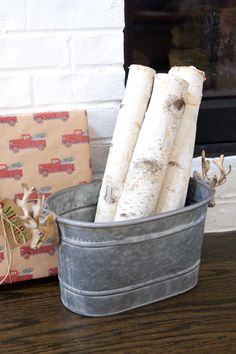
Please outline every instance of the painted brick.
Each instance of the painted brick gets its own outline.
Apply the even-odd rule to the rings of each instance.
[[[1,53],[5,54],[0,56],[0,68],[28,68],[51,67],[64,67],[68,65],[69,59],[66,37],[58,35],[30,35],[26,34],[16,35],[4,35],[0,36],[0,43]]]
[[[90,146],[92,161],[93,178],[102,178],[106,165],[106,163],[109,151],[109,147],[108,145],[92,144]]]
[[[223,200],[218,199],[217,201],[216,199],[216,206],[213,208],[208,208],[206,221],[205,230],[206,233],[215,232],[222,232],[236,230],[236,217],[235,219],[236,211],[236,199],[234,200],[227,199]]]
[[[2,32],[14,30],[21,30],[25,28],[26,23],[25,10],[24,6],[25,4],[24,0],[0,0],[0,32]]]
[[[30,0],[28,3],[28,9],[29,29],[68,29],[91,28],[102,27],[100,28],[111,27],[124,27],[124,2],[119,0],[49,0]]]
[[[94,139],[104,139],[111,138],[113,134],[114,129],[118,113],[118,109],[96,109],[94,110],[88,110],[89,130],[91,140]]]
[[[3,77],[5,78],[0,78],[0,108],[11,107],[18,107],[30,105],[32,103],[31,101],[30,84],[30,80],[29,78],[19,77]]]
[[[85,33],[81,32],[79,35],[73,36],[72,41],[72,55],[73,61],[75,66],[80,66],[86,64],[88,65],[93,64],[104,64],[123,63],[124,59],[123,52],[123,35],[122,31],[118,31],[113,33],[105,32],[101,33],[97,32],[89,33]]]
[[[35,77],[34,81],[35,99],[35,104],[75,103],[74,102],[80,103],[82,102],[119,100],[122,96],[124,88],[124,74],[123,69],[114,71],[102,70],[100,71],[96,70],[84,71],[79,74],[63,76],[58,77],[54,75],[54,76]]]

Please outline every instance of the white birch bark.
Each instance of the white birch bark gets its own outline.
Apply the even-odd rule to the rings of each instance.
[[[117,208],[116,214],[114,220],[117,221],[126,220],[153,215],[155,211],[156,204],[167,165],[176,132],[177,127],[185,108],[185,96],[188,85],[186,81],[173,75],[165,74],[157,74],[155,78],[153,90],[150,103],[139,135],[122,192]]]
[[[154,78],[156,71],[148,67],[140,65],[131,65],[125,90],[118,116],[114,132],[106,166],[98,202],[95,220],[97,222],[106,222],[113,221],[117,206],[118,201],[120,196],[137,139],[147,108],[150,98],[152,90]]]
[[[202,94],[203,83],[205,79],[205,75],[204,72],[198,70],[192,66],[187,67],[174,67],[170,69],[169,73],[184,79],[189,83],[188,92],[186,98],[186,104],[185,111],[180,123],[173,146],[160,194],[157,202],[156,213],[165,212],[184,207],[188,187],[189,179],[191,172],[191,168],[195,142],[197,120]]]

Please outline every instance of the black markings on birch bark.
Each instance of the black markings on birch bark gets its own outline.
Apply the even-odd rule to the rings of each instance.
[[[195,140],[197,118],[202,95],[202,89],[205,78],[204,72],[197,70],[194,66],[178,67],[177,66],[170,69],[169,73],[177,76],[185,80],[189,83],[188,91],[185,100],[186,104],[183,116],[180,122],[179,128],[176,135],[165,176],[157,204],[156,209],[156,213],[169,211],[184,207],[187,191],[189,179],[191,173],[191,169]]]
[[[113,188],[111,186],[107,185],[106,184],[104,199],[108,204],[112,204],[116,202],[116,198],[114,197],[113,196]]]
[[[188,84],[186,81],[173,75],[163,74],[157,74],[155,80],[152,94],[148,109],[145,116],[134,151],[126,178],[123,190],[119,200],[114,220],[119,221],[153,215],[155,211],[157,200],[168,163],[169,158],[177,129],[184,112],[185,105],[184,98],[187,92]]]
[[[155,70],[145,66],[139,65],[131,65],[129,71],[128,79],[122,101],[120,107],[111,145],[98,202],[95,220],[97,222],[106,222],[113,221],[117,206],[117,203],[123,188],[123,186],[133,152],[149,101],[152,90],[155,73]],[[110,180],[108,184],[107,176],[109,176]]]

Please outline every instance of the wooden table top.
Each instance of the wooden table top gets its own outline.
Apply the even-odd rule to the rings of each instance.
[[[178,296],[117,315],[97,318],[82,317],[67,310],[61,303],[58,282],[57,278],[48,278],[8,285],[1,285],[0,290],[0,353],[17,353],[21,354],[30,353],[38,353],[42,354],[51,353],[93,353],[121,353],[130,354],[137,353],[148,354],[153,353],[162,354],[206,354],[222,354],[236,353],[236,232],[214,235],[207,235],[204,240],[202,263],[201,265],[198,284],[193,290]]]

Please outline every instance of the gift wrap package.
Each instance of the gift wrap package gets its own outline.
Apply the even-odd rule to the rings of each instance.
[[[69,112],[50,112],[22,115],[0,116],[0,201],[21,199],[23,195],[22,183],[26,183],[29,187],[33,186],[36,188],[29,197],[29,201],[35,202],[41,193],[47,198],[50,194],[67,187],[91,181],[91,164],[89,148],[89,140],[87,115],[85,111],[73,111]],[[0,236],[0,283],[7,283],[49,276],[57,273],[57,250],[55,245],[49,240],[39,248],[35,250],[31,248],[29,241],[22,245],[10,249],[2,232]]]

